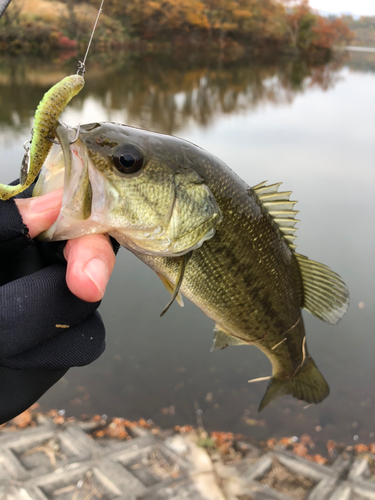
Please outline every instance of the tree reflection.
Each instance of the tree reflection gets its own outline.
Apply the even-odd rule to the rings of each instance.
[[[314,66],[302,59],[267,61],[248,55],[226,60],[222,57],[201,59],[195,55],[156,55],[124,56],[117,54],[112,64],[108,59],[105,63],[92,61],[86,77],[86,88],[74,100],[75,104],[83,103],[88,96],[93,97],[107,110],[109,120],[112,111],[123,112],[123,122],[171,134],[194,122],[202,126],[209,126],[218,116],[232,113],[251,112],[261,105],[268,103],[275,105],[292,103],[296,95],[316,86],[326,90],[335,85],[343,62],[338,60]],[[72,72],[59,61],[59,65],[41,66],[36,62],[9,60],[0,62],[0,123],[17,128],[29,125],[42,96],[53,84]]]

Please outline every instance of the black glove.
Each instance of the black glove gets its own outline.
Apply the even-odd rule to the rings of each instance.
[[[81,300],[70,292],[65,282],[66,264],[62,256],[62,243],[37,243],[29,238],[27,229],[13,199],[6,201],[0,201],[0,424],[10,420],[33,404],[39,397],[62,377],[70,367],[89,364],[101,355],[105,348],[105,329],[97,309],[101,302],[89,303]]]

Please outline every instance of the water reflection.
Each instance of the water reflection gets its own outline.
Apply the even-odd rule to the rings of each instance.
[[[72,415],[103,413],[135,419],[142,417],[151,418],[163,426],[196,422],[194,401],[204,410],[203,420],[207,429],[240,432],[262,438],[273,436],[311,434],[323,447],[329,438],[352,444],[355,435],[361,442],[374,441],[373,394],[375,338],[374,334],[374,233],[372,229],[374,169],[373,113],[375,76],[369,66],[358,60],[362,55],[355,54],[347,68],[340,70],[342,62],[312,67],[302,61],[261,61],[248,58],[234,60],[174,58],[163,56],[108,58],[90,62],[85,90],[70,103],[66,121],[71,124],[101,120],[114,120],[166,132],[176,133],[208,150],[226,162],[251,186],[266,179],[273,182],[284,181],[285,190],[293,190],[302,221],[297,241],[299,252],[329,265],[343,276],[351,291],[352,305],[340,324],[333,328],[305,314],[310,351],[331,387],[331,395],[323,403],[304,409],[305,403],[287,397],[280,399],[259,415],[256,410],[267,383],[247,384],[248,379],[271,374],[267,357],[254,348],[238,347],[210,354],[213,324],[198,308],[187,302],[185,308],[174,307],[160,320],[159,315],[169,297],[153,272],[128,252],[121,250],[101,310],[107,330],[107,350],[100,359],[88,367],[70,370],[65,378],[41,399],[41,409],[62,408]],[[2,61],[0,76],[0,126],[2,133],[2,181],[15,179],[23,153],[22,141],[29,138],[32,117],[42,95],[50,86],[75,70],[75,59],[66,64],[62,60],[44,67],[40,61]],[[175,406],[175,415],[167,414],[161,409]]]
[[[74,106],[81,107],[85,98],[92,97],[106,109],[110,115],[112,111],[123,113],[123,121],[162,132],[172,134],[191,123],[208,126],[220,115],[254,110],[266,102],[271,102],[276,105],[292,103],[296,96],[315,86],[324,90],[333,87],[337,81],[338,71],[342,66],[342,61],[337,60],[325,65],[310,65],[305,61],[297,59],[292,60],[261,62],[249,56],[235,60],[209,59],[201,60],[183,57],[149,56],[129,57],[118,53],[116,63],[90,62],[85,91],[74,99]],[[29,125],[41,96],[53,84],[72,72],[76,59],[68,62],[45,66],[38,61],[20,60],[3,60],[0,66],[0,91],[2,98],[0,109],[0,125],[10,126],[17,131]]]
[[[375,72],[375,53],[357,52],[356,51],[355,56],[351,56],[349,65],[352,70],[364,72],[371,72],[371,73]]]

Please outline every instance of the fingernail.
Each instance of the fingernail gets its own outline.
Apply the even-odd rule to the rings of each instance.
[[[57,195],[58,190],[62,192],[62,188],[42,196],[30,199],[29,206],[30,212],[35,213],[40,213],[50,211],[57,207],[61,204],[61,196]]]
[[[93,258],[85,265],[84,272],[87,276],[96,286],[100,292],[104,295],[105,290],[108,282],[109,276],[109,271],[107,266],[104,261],[98,258]]]

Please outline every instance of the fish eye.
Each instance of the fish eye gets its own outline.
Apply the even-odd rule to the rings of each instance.
[[[131,146],[128,146],[119,150],[113,154],[113,161],[116,168],[120,173],[126,174],[130,174],[134,173],[138,171],[142,168],[144,162],[144,158],[142,153],[136,148]]]

